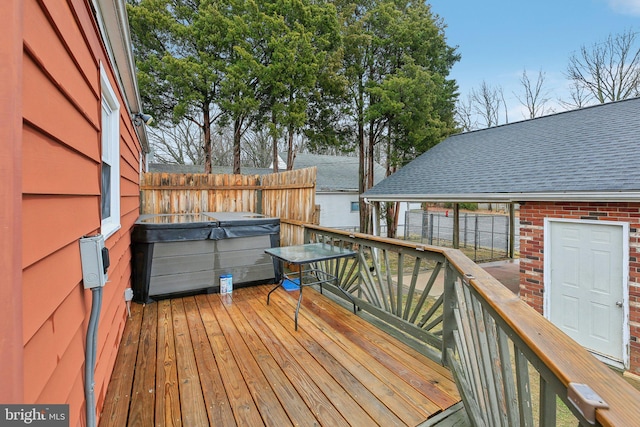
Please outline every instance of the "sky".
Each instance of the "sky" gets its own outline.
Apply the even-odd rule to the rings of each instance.
[[[524,109],[513,92],[522,97],[522,86],[520,79],[525,68],[531,81],[535,82],[539,71],[545,72],[545,84],[556,110],[562,109],[556,98],[568,99],[568,80],[565,76],[570,56],[579,51],[583,45],[587,47],[606,40],[610,34],[617,35],[627,30],[640,31],[640,0],[540,0],[534,1],[512,0],[428,0],[433,12],[443,19],[445,26],[445,35],[450,46],[456,47],[462,59],[454,65],[450,76],[458,82],[460,98],[464,100],[473,88],[479,88],[483,81],[494,88],[501,85],[509,113],[509,121],[523,120]]]

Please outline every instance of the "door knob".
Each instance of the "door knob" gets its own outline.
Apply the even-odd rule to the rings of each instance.
[[[622,303],[621,301],[617,301],[616,304],[618,307],[622,307]]]

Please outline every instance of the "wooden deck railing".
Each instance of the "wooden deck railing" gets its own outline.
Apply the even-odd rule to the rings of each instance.
[[[459,251],[309,225],[305,227],[305,240],[344,246],[358,251],[355,261],[338,263],[334,261],[315,266],[339,276],[340,286],[353,296],[360,308],[389,332],[409,338],[429,356],[452,370],[469,417],[476,426],[520,426],[591,425],[620,426],[633,425],[640,420],[640,394],[617,374],[604,365]],[[343,294],[332,289],[339,298]]]

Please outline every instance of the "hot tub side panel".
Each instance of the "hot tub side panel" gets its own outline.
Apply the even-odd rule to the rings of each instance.
[[[234,288],[267,283],[274,283],[279,276],[280,266],[264,253],[264,249],[279,246],[280,219],[237,213],[225,213],[227,220],[184,225],[149,224],[149,217],[145,217],[146,224],[138,224],[133,234],[134,269],[134,300],[138,302],[149,302],[153,300],[180,295],[208,292],[220,292],[220,276],[231,274]],[[219,213],[206,213],[211,218]]]
[[[273,240],[271,235],[256,235],[258,236],[232,238],[216,241],[216,247],[214,261],[214,273],[216,277],[228,274],[232,275],[234,287],[240,287],[268,283],[275,283],[276,278],[275,267],[272,259],[263,250],[274,246],[272,242]],[[219,288],[219,282],[215,285]]]

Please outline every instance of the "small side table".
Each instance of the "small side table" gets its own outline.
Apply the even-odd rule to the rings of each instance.
[[[265,249],[265,253],[283,262],[298,266],[299,291],[299,295],[295,313],[295,330],[297,330],[298,324],[298,315],[302,298],[302,291],[304,286],[320,285],[320,293],[323,290],[322,285],[326,283],[334,282],[337,288],[352,302],[354,314],[356,311],[357,307],[353,297],[338,285],[338,277],[325,271],[312,267],[313,263],[336,259],[347,258],[352,258],[356,256],[356,252],[326,243],[311,243],[300,245],[290,246]],[[270,296],[278,287],[282,286],[285,280],[293,281],[292,277],[283,273],[283,279],[268,293],[267,300],[267,304],[269,304]]]

